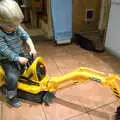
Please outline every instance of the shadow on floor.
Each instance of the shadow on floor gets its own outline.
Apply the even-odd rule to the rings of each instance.
[[[60,104],[75,110],[82,112],[83,113],[78,114],[77,116],[73,116],[72,118],[69,118],[69,120],[75,117],[79,116],[86,113],[100,118],[104,118],[105,120],[109,120],[109,116],[110,117],[108,113],[96,110],[102,108],[103,106],[97,107],[98,108],[93,108],[93,109],[82,105],[78,105],[71,102],[66,101],[60,98],[56,97],[54,100],[55,103]],[[109,104],[104,105],[104,108],[106,106]]]

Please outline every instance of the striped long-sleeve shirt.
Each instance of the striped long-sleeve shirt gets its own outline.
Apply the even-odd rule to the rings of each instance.
[[[29,37],[28,33],[24,31],[24,30],[20,25],[15,31],[11,33],[7,33],[1,30],[3,29],[0,29],[0,60],[3,60],[7,58],[8,59],[12,61],[16,61],[18,60],[19,54],[24,52],[22,45],[22,40],[26,40],[28,37],[29,39]]]

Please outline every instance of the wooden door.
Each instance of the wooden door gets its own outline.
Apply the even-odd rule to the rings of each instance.
[[[81,32],[90,31],[94,31],[98,29],[99,19],[100,14],[100,10],[101,0],[73,0],[73,32]]]

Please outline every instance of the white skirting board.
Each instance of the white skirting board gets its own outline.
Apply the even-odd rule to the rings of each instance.
[[[106,47],[106,49],[109,53],[118,58],[120,58],[120,54],[118,53],[114,50],[110,48]]]
[[[56,40],[56,44],[60,45],[61,44],[67,44],[71,43],[71,40]]]

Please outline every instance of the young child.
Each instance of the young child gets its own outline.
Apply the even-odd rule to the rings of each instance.
[[[28,62],[28,58],[27,58],[22,46],[22,41],[25,41],[29,47],[30,49],[30,54],[32,54],[35,58],[37,53],[36,51],[33,43],[27,32],[25,32],[23,28],[20,25],[23,19],[24,18],[21,10],[17,3],[13,0],[0,0],[0,65],[2,65],[6,75],[6,85],[7,89],[6,91],[6,95],[10,104],[15,107],[19,107],[21,104],[20,100],[17,97],[17,81],[20,74],[17,63],[18,64],[23,65],[27,63]]]

